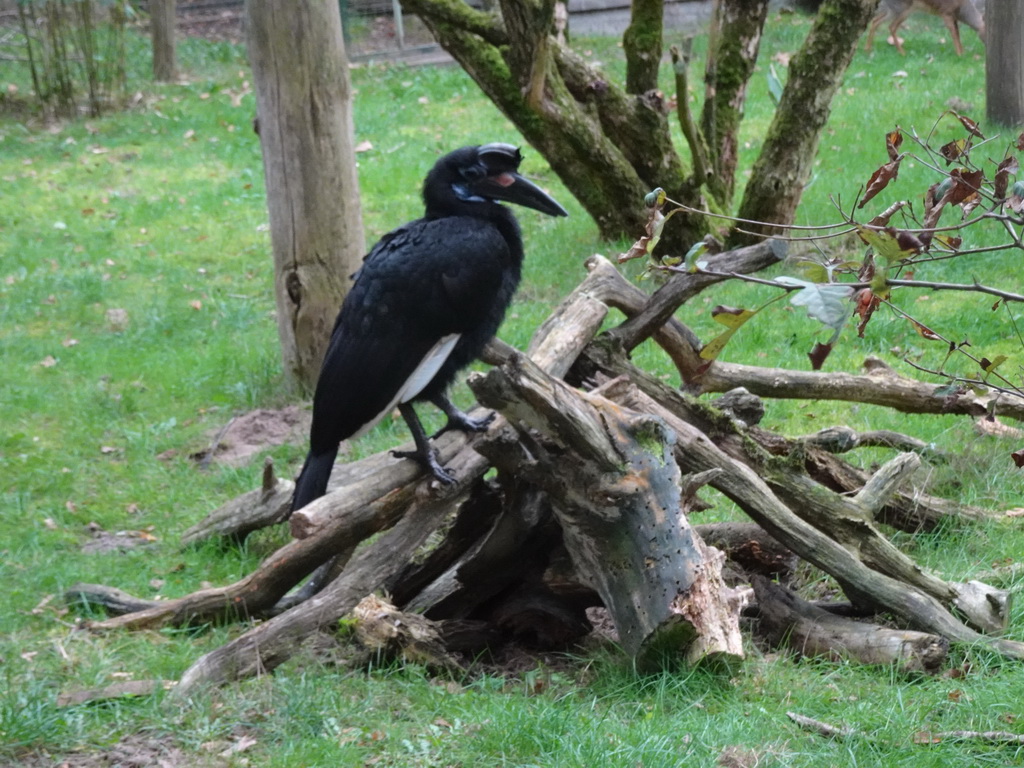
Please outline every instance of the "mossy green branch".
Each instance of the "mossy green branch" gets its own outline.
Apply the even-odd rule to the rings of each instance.
[[[803,189],[810,177],[820,136],[831,112],[832,101],[864,31],[877,6],[877,0],[825,0],[802,47],[790,61],[789,76],[760,154],[755,162],[740,208],[739,217],[755,221],[788,223],[792,220]],[[760,227],[761,234],[769,235],[778,231],[776,227]],[[750,236],[735,236],[733,245],[749,241]]]
[[[633,94],[641,94],[657,88],[658,76],[663,44],[663,0],[633,0],[631,8],[631,21],[623,36],[623,48],[626,55],[626,92]]]
[[[493,12],[478,11],[461,0],[400,0],[404,11],[421,16],[428,14],[435,23],[441,23],[473,34],[490,44],[496,46],[505,45],[509,42],[507,33],[499,15]]]

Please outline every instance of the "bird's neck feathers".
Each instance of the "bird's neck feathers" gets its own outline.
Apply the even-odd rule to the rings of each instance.
[[[514,260],[521,261],[523,252],[522,236],[519,224],[512,210],[506,206],[485,198],[460,198],[453,190],[443,194],[426,192],[424,196],[426,208],[424,220],[438,220],[450,217],[469,217],[486,222],[497,228],[508,244]]]

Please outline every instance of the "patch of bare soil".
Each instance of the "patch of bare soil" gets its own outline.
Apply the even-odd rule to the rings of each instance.
[[[240,44],[244,38],[243,18],[244,14],[244,4],[240,2],[234,3],[221,0],[199,0],[190,2],[179,2],[176,28],[182,35],[214,41],[223,41]]]
[[[90,537],[82,546],[82,552],[90,554],[102,554],[116,551],[123,552],[140,546],[149,545],[155,541],[155,537],[147,531],[127,530],[112,532],[104,530],[95,522],[88,524],[85,528]]]
[[[134,734],[115,745],[101,750],[91,750],[59,755],[37,752],[21,756],[17,764],[23,768],[124,768],[218,768],[232,764],[228,757],[199,755],[184,752],[169,736]]]
[[[302,443],[307,437],[311,416],[310,411],[291,404],[281,409],[257,409],[232,419],[212,438],[210,448],[191,457],[204,465],[212,461],[233,466],[242,466],[260,451],[287,443]]]

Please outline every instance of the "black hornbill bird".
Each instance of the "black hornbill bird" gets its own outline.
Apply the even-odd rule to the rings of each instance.
[[[417,459],[442,483],[453,483],[453,477],[441,466],[413,407],[413,401],[429,400],[446,414],[448,421],[443,430],[483,431],[494,416],[475,420],[455,407],[445,393],[457,372],[474,360],[498,329],[520,280],[524,252],[519,225],[513,213],[496,201],[513,202],[556,217],[568,215],[558,203],[517,172],[522,158],[519,149],[505,143],[460,148],[439,159],[427,176],[423,188],[426,215],[387,234],[368,252],[338,315],[315,390],[309,452],[298,479],[292,503],[293,511],[324,495],[341,440],[363,435],[397,406],[412,434],[417,450],[401,455]]]

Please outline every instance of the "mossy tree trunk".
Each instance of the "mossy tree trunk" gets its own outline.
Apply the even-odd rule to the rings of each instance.
[[[312,392],[341,301],[348,289],[348,277],[357,269],[364,251],[359,194],[354,159],[351,90],[338,5],[307,0],[285,4],[262,0],[246,1],[249,54],[257,98],[257,128],[262,145],[275,272],[277,318],[285,374],[298,391]]]
[[[633,0],[631,21],[623,36],[623,46],[627,56],[627,65],[625,89],[629,94],[639,94],[658,88],[658,75],[663,47],[662,0]]]
[[[499,13],[477,11],[461,0],[403,0],[405,11],[421,16],[438,40],[537,149],[597,223],[604,237],[632,236],[643,230],[647,217],[642,197],[654,187],[661,186],[675,199],[698,204],[700,185],[693,182],[674,148],[669,132],[668,99],[656,88],[633,94],[553,37],[554,4],[548,0],[501,0]],[[660,11],[653,16],[656,29],[645,33],[659,39],[657,54],[641,46],[655,64],[660,58]],[[702,236],[707,227],[699,217],[692,217],[683,228],[691,236]],[[635,75],[638,82],[650,77]],[[632,27],[639,33],[635,16]]]
[[[712,24],[705,74],[706,91],[702,114],[703,134],[709,146],[711,163],[709,184],[716,198],[724,204],[731,203],[735,186],[735,176],[738,159],[738,131],[742,121],[748,83],[757,61],[762,33],[768,10],[768,0],[722,0],[715,6],[716,16]]]
[[[742,119],[748,83],[755,67],[768,0],[721,0],[711,42],[705,102],[700,121],[690,115],[685,57],[674,49],[679,116],[688,147],[678,151],[670,132],[671,100],[658,87],[663,54],[663,0],[635,0],[623,43],[626,60],[626,80],[620,84],[555,38],[554,0],[499,0],[494,11],[478,11],[463,0],[402,0],[405,11],[420,16],[437,38],[547,161],[608,237],[639,236],[648,220],[642,197],[655,187],[662,187],[672,199],[698,209],[729,209],[732,200],[737,162],[737,134]],[[828,104],[844,71],[877,0],[826,0],[822,16],[804,47],[803,62],[818,61],[814,80],[801,71],[796,81],[807,83],[784,99],[777,121],[799,122],[807,140],[774,143],[771,163],[760,163],[750,184],[755,190],[773,186],[777,167],[809,168],[824,119],[805,121],[808,110],[827,116]],[[663,248],[673,253],[685,249],[711,229],[702,215],[679,213],[662,235]],[[771,221],[790,222],[794,205],[766,209]],[[833,49],[824,54],[818,49],[825,39]],[[787,192],[799,197],[800,183]]]
[[[842,84],[843,76],[854,54],[858,40],[878,6],[878,0],[824,0],[809,34],[800,50],[790,61],[789,76],[762,150],[754,165],[738,214],[740,218],[764,222],[788,223],[792,221],[804,187],[810,178],[820,136],[830,114],[833,96]],[[778,227],[761,227],[762,234],[778,233]],[[736,242],[749,241],[750,236],[735,238]]]

